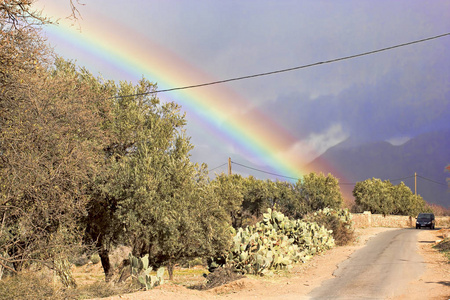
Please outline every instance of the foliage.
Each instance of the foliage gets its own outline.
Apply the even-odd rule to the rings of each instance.
[[[233,245],[229,253],[224,258],[225,262],[218,259],[210,261],[210,270],[224,263],[244,274],[252,274],[261,275],[270,273],[273,270],[280,270],[292,268],[294,263],[310,259],[313,255],[324,251],[334,246],[334,241],[331,235],[331,231],[326,230],[325,228],[314,223],[290,219],[279,212],[268,209],[264,215],[264,219],[253,226],[238,229],[233,239]]]
[[[96,241],[107,278],[110,273],[108,253],[112,246],[120,242],[132,246],[133,255],[140,256],[149,254],[152,265],[167,265],[170,279],[172,279],[173,265],[187,259],[212,255],[227,248],[230,237],[228,233],[229,218],[208,184],[206,167],[193,164],[189,159],[189,152],[193,147],[184,132],[185,118],[180,112],[180,107],[174,103],[161,103],[153,93],[157,86],[143,79],[136,87],[125,83],[116,88],[118,96],[113,103],[112,118],[107,125],[111,143],[104,149],[108,158],[104,171],[94,187],[88,218],[88,235],[92,241]],[[132,94],[137,96],[123,96]]]
[[[353,193],[358,211],[362,211],[367,210],[373,213],[383,214],[386,215],[391,214],[415,216],[421,212],[427,212],[431,210],[420,195],[414,195],[408,187],[402,182],[398,185],[394,186],[390,181],[381,181],[380,179],[372,178],[356,184]]]
[[[450,262],[450,238],[447,238],[441,241],[437,244],[432,247],[438,250],[446,256],[449,262]]]
[[[93,263],[91,264],[96,264],[100,262],[100,258],[98,254],[94,253],[96,254],[92,254],[90,258],[90,261]]]
[[[242,204],[242,210],[253,216],[257,219],[261,217],[263,212],[268,208],[273,206],[273,199],[272,192],[273,182],[268,180],[266,181],[258,180],[252,176],[250,176],[244,179],[244,198]]]
[[[354,230],[353,226],[352,217],[348,209],[335,209],[325,208],[313,213],[308,214],[304,219],[306,221],[315,222],[321,226],[323,226],[327,229],[332,231],[332,235],[335,241],[336,245],[340,246],[349,244],[354,238]]]
[[[17,30],[18,22],[13,26],[6,26],[2,18],[0,58],[0,84],[1,88],[0,113],[0,214],[3,220],[1,230],[0,249],[3,254],[0,261],[3,266],[18,271],[29,262],[37,260],[54,269],[68,285],[74,285],[67,260],[80,246],[83,228],[80,221],[86,212],[86,204],[89,200],[89,187],[100,171],[103,159],[102,150],[105,140],[102,119],[97,116],[108,114],[108,103],[100,100],[104,94],[103,86],[85,71],[78,72],[73,64],[58,59],[54,62],[51,51],[47,49],[33,28],[22,27]],[[3,14],[6,6],[16,4],[21,1],[7,1],[0,9]]]
[[[220,176],[209,182],[206,166],[190,163],[190,153],[193,147],[185,132],[186,121],[177,103],[161,103],[155,93],[157,86],[144,78],[135,85],[125,82],[116,83],[98,78],[72,63],[55,57],[39,36],[38,26],[52,21],[32,9],[33,0],[5,0],[0,5],[0,94],[0,216],[2,220],[0,231],[0,269],[17,272],[35,262],[39,262],[53,269],[67,288],[77,286],[72,276],[70,259],[83,252],[83,248],[94,244],[108,280],[112,274],[109,252],[117,244],[132,246],[133,255],[149,258],[149,265],[155,266],[166,265],[171,279],[174,264],[191,259],[222,255],[230,250],[231,244],[230,224],[237,228],[261,221],[258,226],[267,226],[263,212],[276,205],[284,213],[297,217],[317,208],[341,206],[342,201],[335,177],[311,174],[296,184],[236,176]],[[276,233],[273,241],[288,243],[293,239],[293,247],[302,247],[299,240],[312,238],[318,226],[299,223],[297,230],[306,234],[285,238],[286,233]],[[76,9],[71,0],[72,15],[76,17]]]
[[[232,224],[235,229],[249,225],[253,225],[262,218],[262,213],[268,209],[276,206],[279,211],[292,218],[300,218],[309,212],[326,207],[340,208],[343,202],[343,198],[338,184],[338,180],[331,175],[327,175],[311,173],[307,175],[301,180],[294,184],[288,182],[264,180],[259,180],[251,176],[245,178],[239,175],[228,176],[223,174],[218,176],[211,183],[217,196],[221,199],[221,204],[230,213],[232,220]]]
[[[22,29],[31,25],[40,25],[51,22],[43,16],[37,11],[32,8],[32,4],[37,1],[33,0],[3,0],[0,6],[0,17],[2,28],[2,30],[7,30],[9,31]]]
[[[242,203],[244,199],[244,188],[243,184],[244,180],[240,175],[226,175],[222,173],[209,183],[214,194],[219,200],[221,205],[230,216],[232,225],[235,229],[242,225]]]
[[[297,188],[300,192],[301,198],[305,203],[307,212],[315,211],[326,207],[339,209],[343,204],[343,198],[340,189],[338,179],[330,174],[326,176],[322,173],[317,174],[315,173],[311,173],[304,176],[302,181],[297,182]]]

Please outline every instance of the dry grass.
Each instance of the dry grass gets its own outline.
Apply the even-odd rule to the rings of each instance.
[[[17,275],[5,278],[0,281],[0,300],[20,299],[53,299],[57,300],[62,299],[85,299],[106,297],[119,294],[131,292],[135,290],[126,285],[115,285],[105,282],[103,274],[99,274],[97,269],[91,268],[90,272],[82,274],[79,270],[74,271],[74,276],[77,282],[78,287],[74,289],[68,289],[63,287],[59,281],[58,277],[54,276],[51,271],[46,270],[22,272]]]
[[[450,239],[449,236],[434,246],[432,247],[438,250],[446,256],[450,264]]]

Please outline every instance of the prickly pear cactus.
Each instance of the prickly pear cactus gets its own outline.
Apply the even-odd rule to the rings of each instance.
[[[156,271],[156,275],[150,275],[152,268],[149,264],[148,254],[141,258],[135,257],[130,253],[129,257],[131,269],[131,273],[133,280],[137,280],[141,285],[143,287],[147,290],[164,283],[164,279],[163,279],[165,268],[161,267]]]
[[[304,262],[311,258],[314,254],[321,252],[334,246],[334,241],[329,231],[315,223],[310,223],[299,220],[292,220],[285,216],[281,213],[270,209],[268,209],[267,213],[263,214],[264,219],[253,226],[238,229],[233,239],[233,245],[226,259],[226,263],[231,265],[236,269],[242,273],[262,275],[270,273],[275,270],[291,269],[296,262]],[[217,264],[213,259],[210,265]]]

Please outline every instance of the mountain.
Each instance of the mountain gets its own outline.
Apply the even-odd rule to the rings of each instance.
[[[398,184],[402,181],[414,192],[415,185],[414,174],[417,173],[417,191],[427,202],[441,205],[445,207],[450,207],[450,190],[445,179],[450,178],[450,173],[445,171],[446,166],[450,164],[450,130],[443,131],[426,133],[413,138],[401,145],[396,146],[384,141],[368,143],[362,143],[350,138],[329,149],[322,155],[310,163],[309,167],[318,172],[331,173],[335,170],[339,171],[341,186],[344,196],[348,198],[352,196],[353,183],[371,178],[379,178],[383,180],[389,180],[394,184]]]

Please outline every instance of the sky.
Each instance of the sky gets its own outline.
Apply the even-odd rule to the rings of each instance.
[[[450,1],[266,1],[126,0],[81,0],[77,6],[81,16],[77,21],[65,19],[70,13],[69,0],[40,0],[35,4],[48,16],[59,19],[59,25],[45,27],[44,33],[58,54],[90,70],[93,74],[118,81],[124,80],[136,83],[142,76],[158,84],[159,90],[195,85],[280,70],[332,60],[445,34],[450,32]],[[233,172],[265,179],[299,178],[309,171],[305,166],[328,149],[349,138],[360,143],[384,141],[399,145],[420,134],[450,128],[449,116],[450,112],[450,36],[443,37],[390,50],[336,62],[316,65],[291,71],[195,88],[157,93],[160,100],[178,102],[186,114],[187,124],[186,131],[193,145],[192,161],[207,164],[211,172],[227,172],[228,157],[234,161]]]

